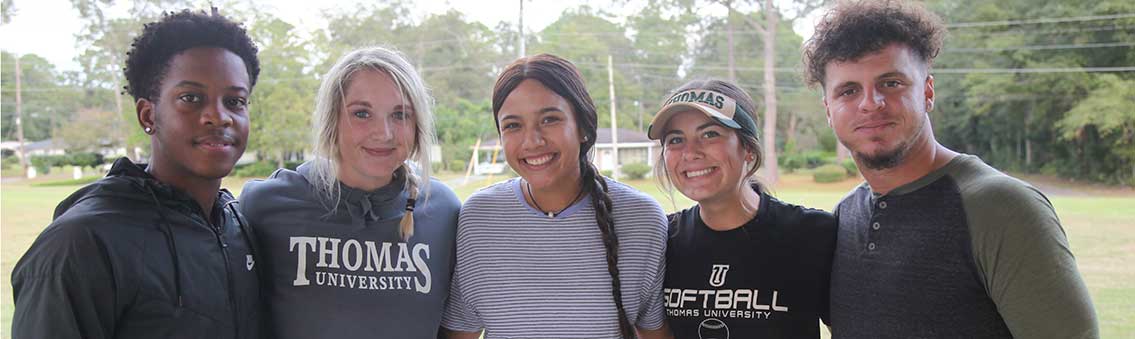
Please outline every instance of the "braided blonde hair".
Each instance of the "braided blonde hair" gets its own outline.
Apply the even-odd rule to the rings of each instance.
[[[405,189],[409,195],[405,213],[400,223],[400,235],[405,242],[414,234],[414,223],[413,212],[416,205],[423,205],[428,197],[431,159],[429,151],[436,142],[432,111],[433,99],[419,74],[401,53],[393,49],[382,47],[369,47],[353,51],[340,58],[324,77],[317,94],[313,120],[315,160],[313,164],[310,179],[327,207],[332,211],[337,207],[340,196],[338,181],[341,157],[338,145],[339,133],[338,128],[339,114],[343,107],[347,85],[356,72],[364,70],[376,70],[390,75],[396,85],[413,106],[416,130],[414,143],[407,160],[395,171],[405,179]]]

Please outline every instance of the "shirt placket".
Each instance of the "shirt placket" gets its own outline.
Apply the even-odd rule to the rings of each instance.
[[[880,197],[872,200],[872,211],[867,230],[867,241],[865,248],[868,254],[872,254],[880,250],[880,241],[881,237],[880,234],[885,225],[884,219],[888,206],[888,202],[886,197]]]

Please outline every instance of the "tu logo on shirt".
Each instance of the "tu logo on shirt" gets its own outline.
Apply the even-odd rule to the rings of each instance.
[[[729,265],[721,264],[714,264],[711,269],[711,273],[709,281],[710,286],[715,287],[720,287],[724,285],[727,273],[729,269]]]

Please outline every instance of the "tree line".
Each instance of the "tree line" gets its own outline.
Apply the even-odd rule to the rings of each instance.
[[[1125,0],[1103,0],[1091,3],[1037,0],[936,0],[925,3],[948,23],[951,31],[933,69],[938,100],[931,118],[939,139],[949,147],[978,156],[1006,171],[1050,174],[1091,181],[1135,185],[1135,5]],[[801,38],[792,25],[825,3],[819,0],[768,3],[749,0],[651,0],[644,3],[616,2],[612,8],[576,7],[563,12],[557,20],[540,30],[523,34],[527,54],[553,53],[571,60],[580,68],[599,110],[600,126],[609,126],[608,59],[612,60],[618,127],[643,131],[665,95],[684,81],[712,76],[736,81],[758,101],[758,125],[770,120],[761,136],[770,143],[782,163],[801,163],[800,157],[835,157],[836,142],[826,122],[819,89],[806,87],[801,76]],[[455,10],[418,17],[411,15],[412,2],[397,0],[318,12],[326,24],[309,34],[247,0],[214,3],[224,15],[243,21],[260,48],[261,77],[251,99],[252,134],[249,147],[264,161],[282,164],[300,159],[310,146],[310,114],[321,75],[346,51],[363,46],[380,45],[398,48],[418,67],[436,99],[435,119],[444,163],[468,159],[476,139],[496,137],[489,99],[497,71],[518,56],[521,37],[514,21],[487,26]],[[104,146],[147,147],[145,135],[136,127],[132,100],[120,92],[125,83],[121,70],[129,45],[144,23],[158,19],[164,10],[200,7],[183,0],[132,0],[126,17],[109,16],[114,0],[71,0],[85,27],[76,36],[78,71],[60,72],[47,60],[33,54],[20,56],[23,90],[24,132],[29,141],[55,137],[76,153]],[[15,140],[13,53],[2,53],[2,137]]]

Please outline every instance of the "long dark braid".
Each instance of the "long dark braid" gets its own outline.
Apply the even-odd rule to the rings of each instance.
[[[553,55],[542,54],[533,56],[520,58],[505,68],[498,78],[493,91],[493,113],[497,115],[507,96],[525,79],[535,79],[571,104],[578,129],[583,134],[579,156],[579,165],[581,173],[581,185],[585,193],[590,194],[605,250],[608,270],[612,281],[612,293],[617,312],[620,338],[636,338],[635,333],[627,315],[622,298],[618,264],[619,241],[615,229],[615,223],[613,215],[613,203],[610,197],[607,183],[588,159],[588,153],[596,143],[598,119],[595,105],[585,87],[581,75],[576,67],[568,61]],[[499,120],[495,120],[499,132]]]
[[[596,214],[596,219],[602,238],[605,249],[608,271],[612,279],[612,291],[618,315],[620,333],[622,338],[634,338],[635,336],[627,317],[621,294],[621,281],[619,277],[618,258],[619,241],[615,229],[613,214],[613,203],[608,193],[609,189],[603,177],[598,175],[598,171],[586,158],[582,158],[580,164],[583,187],[590,195]]]

